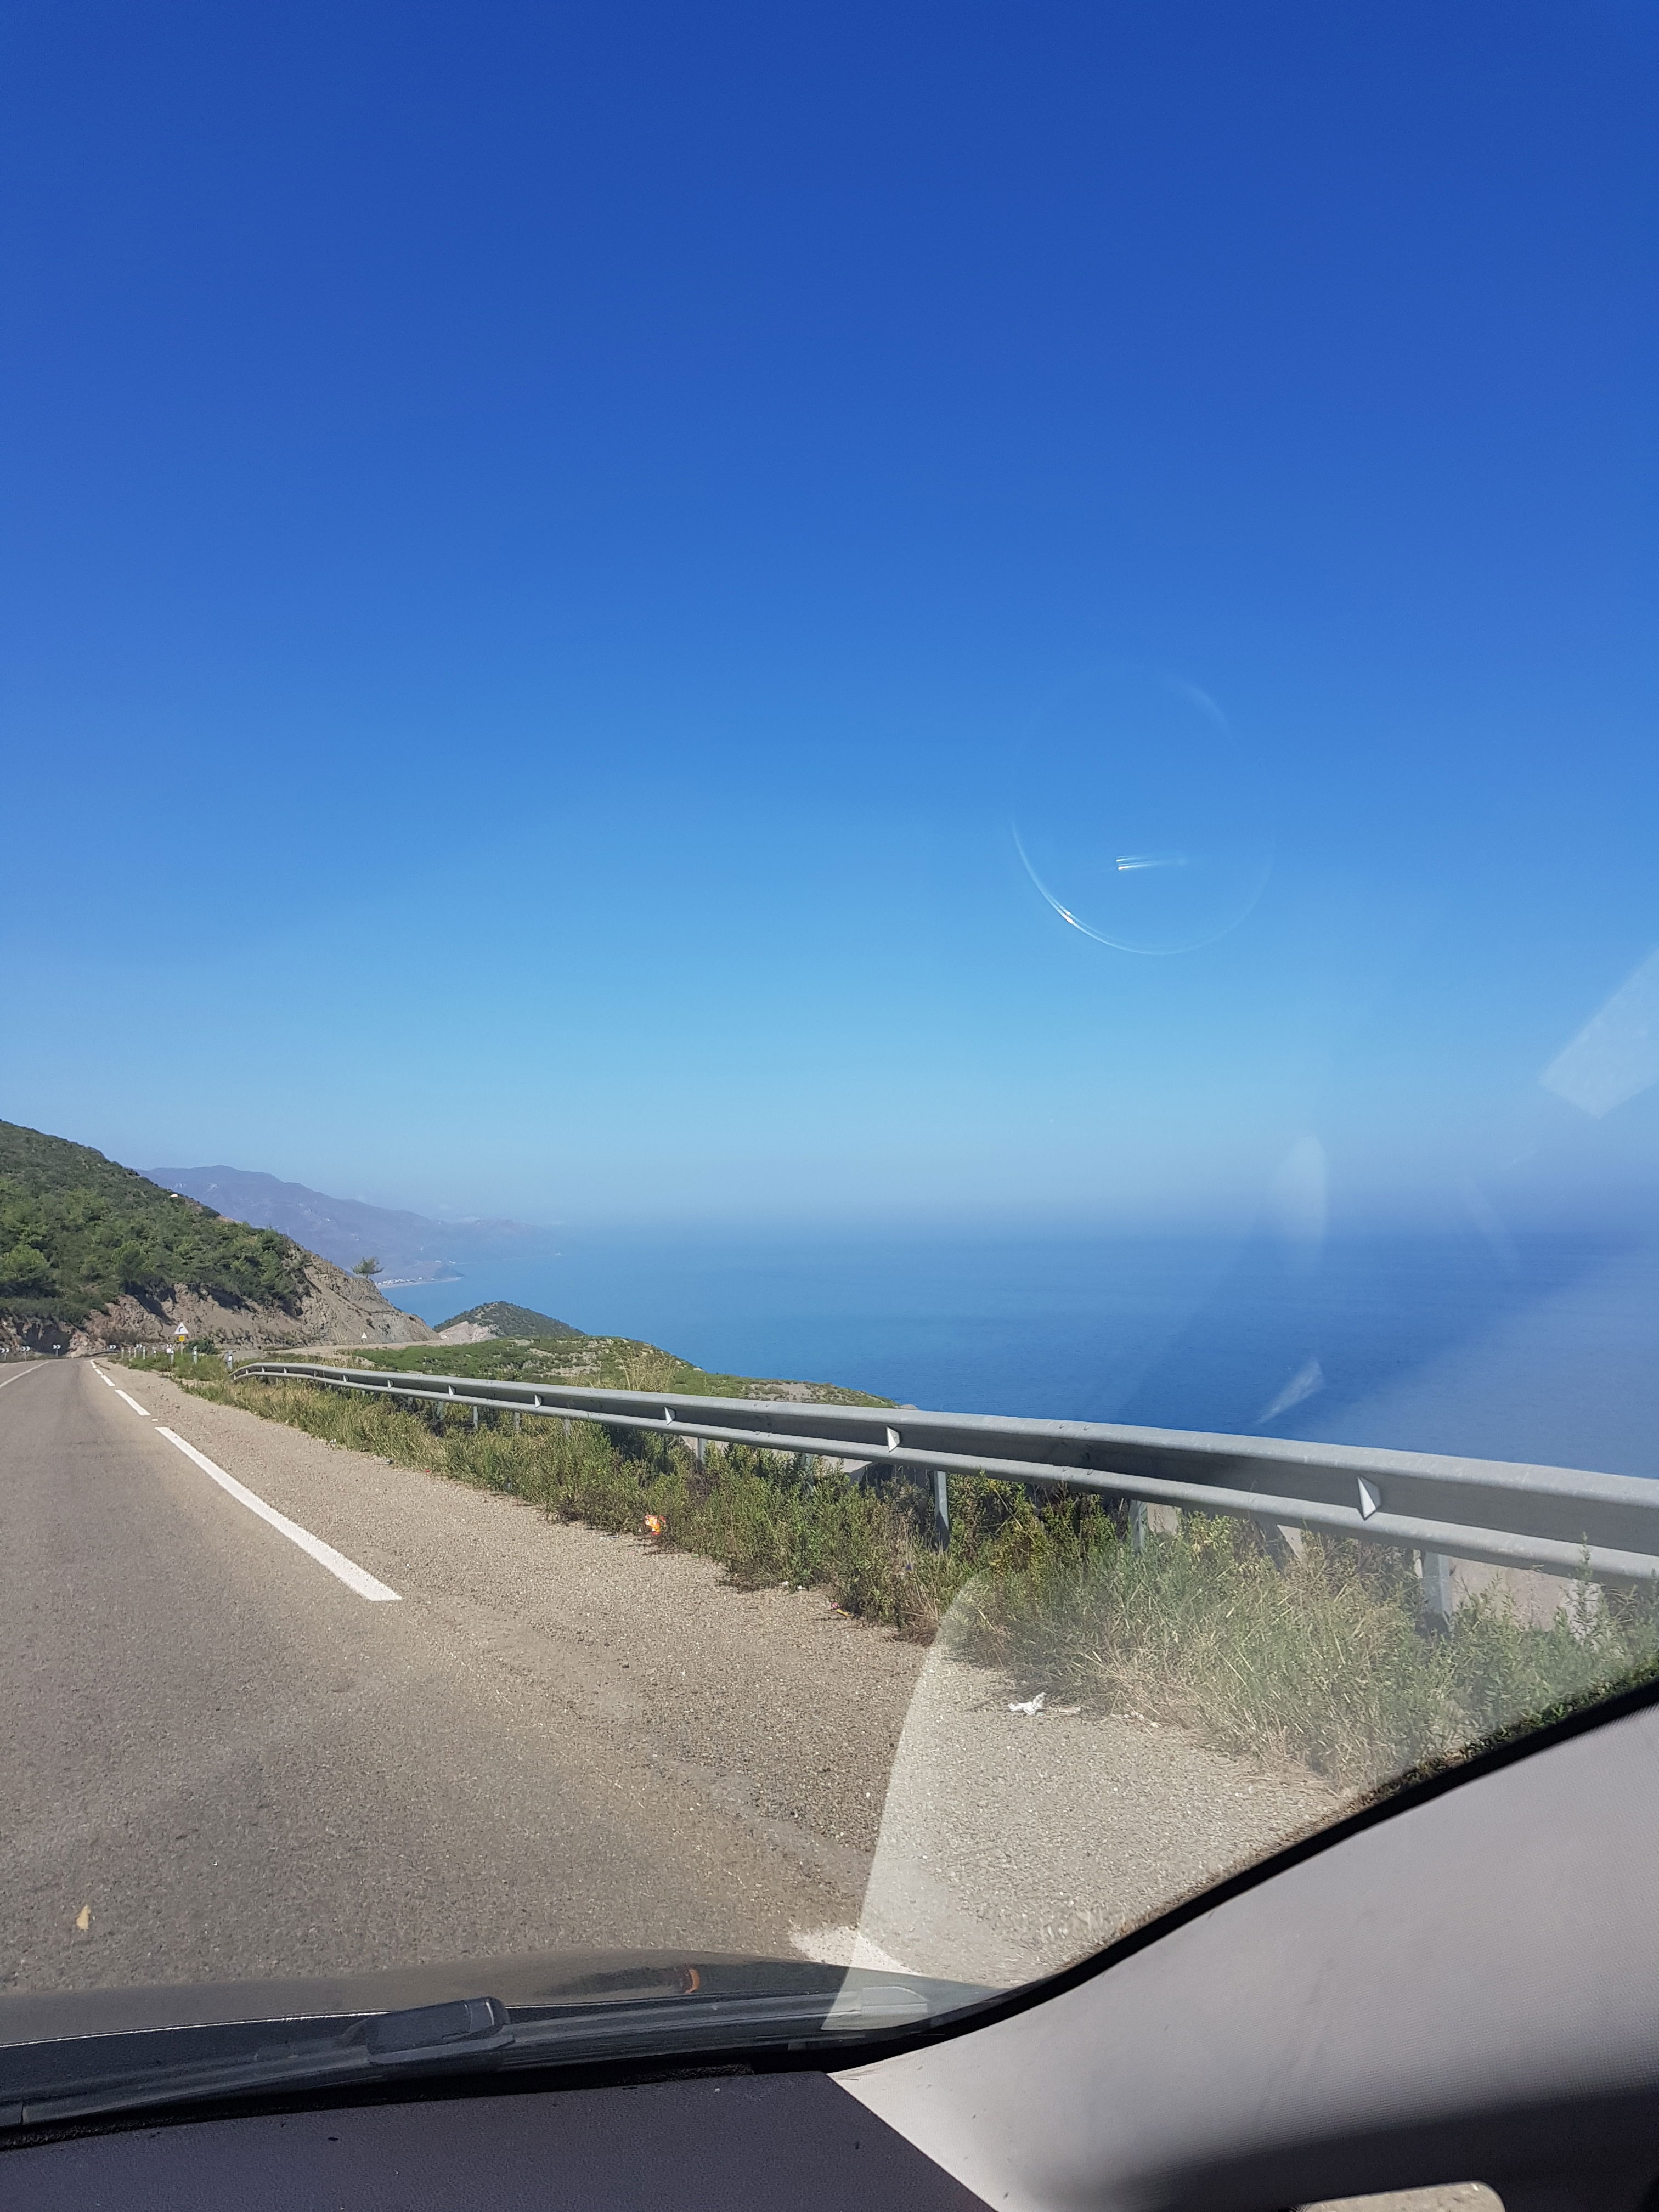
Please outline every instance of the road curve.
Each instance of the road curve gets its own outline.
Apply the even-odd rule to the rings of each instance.
[[[799,1929],[854,1918],[883,1784],[921,1654],[833,1617],[816,1594],[731,1592],[708,1565],[552,1523],[523,1506],[332,1448],[242,1413],[193,1401],[167,1382],[70,1360],[0,1370],[0,1656],[10,1692],[0,1704],[0,1987],[9,1993],[348,1973],[384,1966],[607,1947],[698,1947],[787,1955]],[[318,1549],[355,1566],[380,1601],[343,1579]]]

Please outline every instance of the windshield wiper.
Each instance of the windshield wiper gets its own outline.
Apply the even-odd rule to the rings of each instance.
[[[387,2013],[154,2030],[0,2048],[0,2128],[36,2126],[114,2112],[412,2076],[461,2075],[507,2066],[554,2066],[780,2045],[798,2049],[910,2027],[984,1996],[980,1990],[918,1980],[860,1979],[851,1974],[838,1986],[750,1994],[717,1991],[640,2001],[512,2009],[490,1995]]]

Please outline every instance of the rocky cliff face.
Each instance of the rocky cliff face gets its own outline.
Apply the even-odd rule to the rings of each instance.
[[[307,1261],[307,1273],[313,1291],[302,1303],[301,1319],[311,1342],[414,1343],[434,1340],[434,1332],[422,1321],[392,1306],[372,1281],[345,1271],[314,1254]]]
[[[425,1322],[392,1306],[371,1280],[349,1273],[315,1254],[307,1254],[303,1261],[305,1286],[296,1313],[274,1306],[228,1304],[182,1285],[152,1303],[127,1294],[89,1317],[79,1330],[58,1333],[66,1350],[76,1352],[161,1341],[184,1325],[191,1337],[210,1337],[221,1347],[239,1352],[324,1344],[405,1344],[432,1340],[434,1334]]]

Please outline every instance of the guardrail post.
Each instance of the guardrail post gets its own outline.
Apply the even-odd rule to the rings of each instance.
[[[1130,1502],[1129,1524],[1132,1549],[1137,1554],[1145,1552],[1148,1533],[1172,1534],[1179,1532],[1181,1522],[1181,1508],[1152,1504],[1139,1499]]]
[[[1446,1553],[1425,1550],[1420,1554],[1422,1582],[1422,1610],[1431,1622],[1443,1628],[1449,1626],[1455,1604],[1452,1577],[1452,1561]]]
[[[948,1548],[950,1539],[950,1512],[947,1470],[935,1469],[932,1475],[933,1502],[936,1537],[939,1549]]]

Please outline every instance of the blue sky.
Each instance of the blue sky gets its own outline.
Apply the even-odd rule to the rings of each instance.
[[[4,11],[4,901],[3,1114],[139,1162],[229,1162],[383,1201],[548,1220],[1006,1216],[1207,1222],[1308,1206],[1307,1176],[1356,1214],[1614,1212],[1659,1194],[1656,1093],[1592,1114],[1538,1078],[1659,941],[1655,729],[1655,18],[1626,4],[882,6],[58,5]],[[1103,854],[1109,883],[1146,795],[1173,900],[1234,832],[1253,889],[1210,943],[1127,951],[1069,927],[1022,867],[1009,823],[1030,814],[1065,906]],[[1173,736],[1113,717],[1125,688],[1189,704]]]

